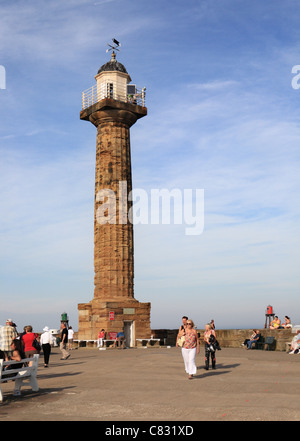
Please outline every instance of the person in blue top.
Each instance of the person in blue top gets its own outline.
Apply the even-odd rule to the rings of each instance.
[[[117,333],[117,337],[115,341],[113,346],[116,347],[117,344],[119,348],[122,348],[120,347],[125,348],[125,344],[124,346],[125,340],[125,336],[123,331]]]
[[[247,347],[248,345],[247,349],[252,349],[252,347],[253,343],[257,343],[260,338],[260,332],[261,331],[257,330],[255,336],[251,337],[251,338],[247,343]]]

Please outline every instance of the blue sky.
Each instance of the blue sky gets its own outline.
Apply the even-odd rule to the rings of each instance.
[[[102,0],[35,1],[0,2],[0,63],[6,71],[6,89],[0,89],[0,217],[0,325],[11,316],[20,328],[29,323],[38,331],[45,326],[58,327],[61,313],[66,311],[74,328],[78,327],[77,304],[91,301],[93,297],[93,218],[96,129],[89,123],[80,120],[81,92],[94,84],[97,71],[109,58],[105,50],[113,37],[123,44],[116,58],[125,65],[134,83],[147,89],[146,101],[148,116],[138,121],[131,131],[133,186],[142,189],[205,189],[204,232],[198,236],[186,236],[185,225],[136,225],[135,230],[135,299],[152,303],[151,328],[177,328],[183,314],[190,316],[199,328],[213,317],[218,328],[263,327],[266,306],[271,304],[281,319],[287,313],[295,324],[300,324],[299,271],[300,250],[299,199],[300,90],[292,89],[292,67],[300,64],[299,6],[297,1],[257,0],[164,0]]]

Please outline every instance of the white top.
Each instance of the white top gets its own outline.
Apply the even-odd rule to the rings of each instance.
[[[48,344],[46,343],[52,344],[53,338],[49,331],[47,331],[42,334],[41,333],[40,340],[40,344]]]
[[[73,339],[74,333],[73,329],[69,329],[68,332],[68,339]]]

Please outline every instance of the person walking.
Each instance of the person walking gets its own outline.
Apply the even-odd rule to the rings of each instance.
[[[51,352],[51,347],[53,339],[48,327],[47,326],[42,330],[44,331],[41,335],[40,339],[40,343],[42,346],[43,353],[44,357],[44,367],[47,368],[49,363],[49,360]]]
[[[188,318],[187,316],[183,316],[182,319],[182,324],[179,329],[178,332],[176,342],[176,347],[178,347],[178,342],[179,338],[183,336],[184,334],[185,336],[185,331],[187,327],[187,322]],[[180,333],[180,337],[179,335]]]
[[[6,322],[5,326],[0,327],[0,350],[8,357],[12,355],[12,353],[11,344],[14,339],[17,338],[17,333],[15,328],[12,323],[14,323],[12,319],[7,319]]]
[[[62,353],[62,357],[61,360],[65,360],[69,358],[70,356],[70,355],[66,348],[67,348],[68,338],[68,331],[65,323],[62,323],[61,326],[60,346],[60,349]]]
[[[28,358],[33,358],[33,354],[37,354],[40,352],[33,345],[34,340],[38,340],[36,341],[39,342],[39,339],[38,334],[32,332],[33,330],[32,326],[30,325],[29,325],[25,327],[26,333],[23,335],[21,340],[24,348],[25,357]],[[30,361],[29,366],[33,365]]]
[[[184,334],[185,340],[182,347],[182,355],[184,362],[185,370],[188,375],[188,379],[192,379],[194,374],[198,371],[196,366],[195,361],[196,354],[199,354],[199,340],[197,332],[194,328],[194,323],[190,318],[186,322],[186,328],[179,331],[178,336],[180,339]]]
[[[73,350],[73,344],[74,332],[71,325],[70,327],[69,325],[68,334],[68,348],[69,350]]]
[[[211,324],[206,324],[205,327],[204,337],[205,347],[205,369],[208,370],[209,368],[209,359],[211,356],[212,365],[212,369],[215,369],[216,360],[215,356],[216,344],[216,334],[214,330],[212,329]]]

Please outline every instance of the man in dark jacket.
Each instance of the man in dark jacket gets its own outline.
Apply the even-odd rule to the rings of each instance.
[[[62,323],[61,326],[60,345],[60,349],[62,353],[62,357],[61,360],[65,360],[70,357],[70,355],[68,351],[66,350],[68,341],[68,331],[65,323]]]

